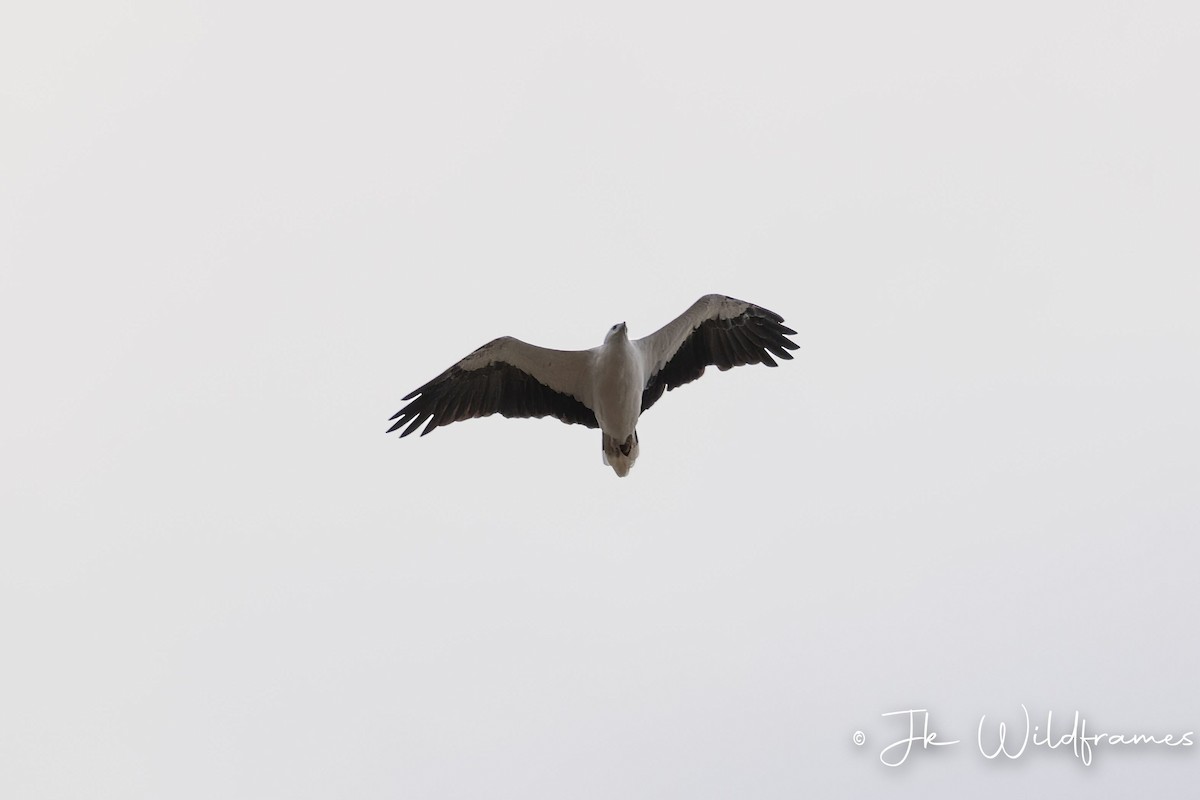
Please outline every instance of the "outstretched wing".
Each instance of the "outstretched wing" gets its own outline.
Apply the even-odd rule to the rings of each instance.
[[[642,412],[651,407],[665,392],[700,378],[709,365],[724,371],[736,366],[761,363],[771,367],[778,366],[772,355],[785,359],[793,359],[788,350],[799,349],[787,336],[797,333],[784,325],[782,316],[756,305],[721,295],[703,296],[679,317],[651,335],[635,341],[643,354],[648,378],[641,402]]]
[[[501,337],[481,347],[402,399],[408,403],[390,419],[394,422],[388,433],[407,426],[400,435],[405,437],[427,421],[422,437],[441,425],[497,413],[512,418],[552,416],[564,422],[599,427],[594,412],[589,406],[591,354],[587,351],[561,351],[537,347],[511,337]]]

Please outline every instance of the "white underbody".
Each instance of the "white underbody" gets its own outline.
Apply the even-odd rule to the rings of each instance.
[[[641,410],[642,393],[645,387],[645,368],[641,354],[635,344],[623,335],[612,337],[601,347],[595,350],[595,367],[593,373],[593,409],[602,431],[617,440],[623,441],[634,433]]]
[[[629,341],[625,326],[621,324],[612,330],[601,347],[592,350],[590,406],[602,431],[602,462],[613,468],[618,476],[626,476],[638,457],[639,452],[636,431],[646,379],[646,368],[644,356],[637,343]]]

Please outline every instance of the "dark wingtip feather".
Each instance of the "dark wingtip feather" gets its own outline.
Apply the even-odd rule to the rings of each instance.
[[[788,341],[780,336],[763,342],[763,346],[777,357],[787,360],[790,360],[794,357],[783,347]]]

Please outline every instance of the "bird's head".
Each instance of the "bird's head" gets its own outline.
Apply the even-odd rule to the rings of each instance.
[[[627,327],[625,321],[612,326],[608,332],[605,339],[606,343],[619,338],[626,338],[627,334]]]

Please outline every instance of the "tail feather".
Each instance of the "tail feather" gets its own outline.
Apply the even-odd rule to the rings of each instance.
[[[625,477],[631,469],[639,454],[638,437],[636,431],[622,442],[602,432],[602,447],[603,461],[606,465],[611,466],[619,477]]]

